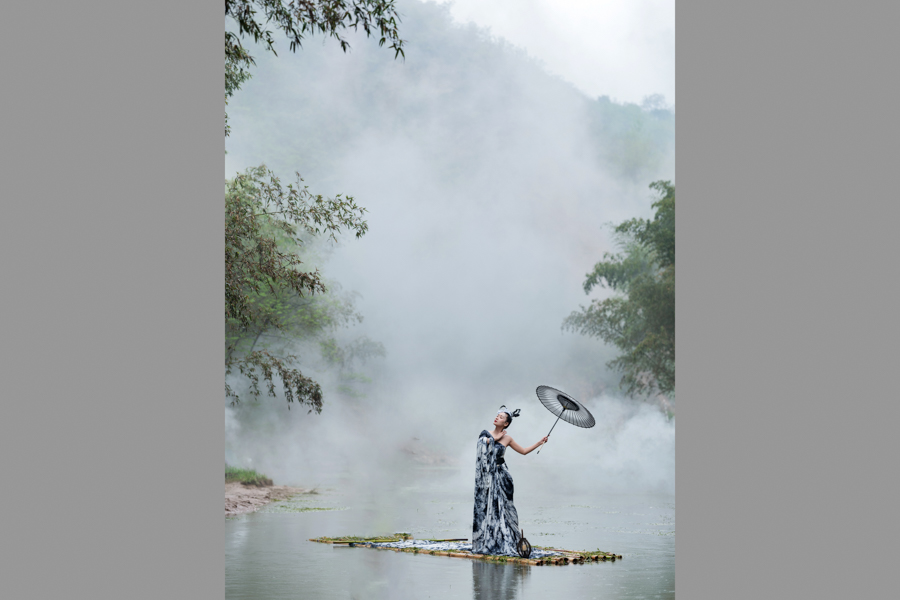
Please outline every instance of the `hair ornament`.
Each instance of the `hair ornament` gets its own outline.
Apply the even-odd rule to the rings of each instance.
[[[510,416],[510,420],[515,417],[519,416],[521,412],[519,408],[512,411],[508,410],[505,405],[502,405],[498,411],[498,414],[502,413],[506,413]]]

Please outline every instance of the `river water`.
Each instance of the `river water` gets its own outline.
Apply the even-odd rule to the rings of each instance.
[[[359,548],[339,547],[307,541],[318,536],[379,535],[402,531],[419,538],[471,538],[473,484],[461,485],[470,469],[417,467],[406,472],[402,483],[371,493],[338,476],[311,493],[287,501],[268,505],[259,512],[225,520],[225,598],[258,600],[288,598],[335,599],[425,599],[522,600],[568,596],[581,599],[669,599],[675,596],[675,498],[667,493],[612,493],[581,487],[574,491],[530,486],[525,489],[517,483],[515,501],[525,535],[532,544],[572,550],[604,550],[623,555],[623,560],[560,566],[535,566],[486,563],[482,561]]]

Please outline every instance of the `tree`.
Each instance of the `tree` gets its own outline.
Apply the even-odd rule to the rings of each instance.
[[[336,234],[347,228],[360,237],[367,231],[367,224],[362,218],[366,209],[357,206],[352,198],[339,195],[332,199],[310,193],[297,174],[297,183],[283,187],[277,176],[262,166],[250,169],[228,182],[226,187],[225,260],[225,312],[228,343],[226,350],[226,373],[236,370],[249,379],[252,393],[259,396],[259,382],[265,382],[270,396],[276,396],[276,380],[280,380],[286,401],[310,405],[317,412],[321,411],[322,393],[320,386],[295,368],[296,356],[280,354],[271,347],[257,347],[257,341],[265,334],[291,332],[295,334],[336,328],[353,318],[352,306],[340,305],[316,313],[315,309],[325,305],[325,299],[313,302],[309,296],[327,291],[318,269],[304,270],[300,254],[306,236],[325,234],[336,240]],[[226,382],[226,394],[234,402],[240,401],[238,395]],[[243,343],[252,338],[249,347]]]
[[[267,50],[275,53],[273,33],[269,26],[282,31],[288,37],[290,50],[294,53],[304,40],[309,34],[320,33],[337,40],[345,52],[351,47],[343,34],[349,29],[356,31],[361,28],[369,38],[374,35],[379,37],[379,45],[388,44],[395,52],[395,56],[406,56],[403,47],[404,41],[399,37],[398,26],[400,19],[392,0],[280,0],[225,0],[225,14],[237,28],[237,33],[225,31],[225,102],[227,107],[228,100],[250,76],[249,68],[256,62],[240,41],[245,36],[251,36],[256,43],[263,42]],[[229,135],[227,111],[225,117],[225,136]]]
[[[363,322],[363,317],[355,308],[356,294],[342,292],[338,282],[327,282],[327,292],[302,295],[287,287],[273,288],[263,286],[247,298],[255,315],[247,325],[234,318],[226,319],[226,364],[231,368],[243,369],[242,373],[250,378],[251,392],[259,396],[259,380],[253,378],[257,370],[264,374],[258,361],[277,356],[284,366],[292,366],[300,363],[296,353],[302,347],[307,353],[316,348],[324,367],[336,369],[339,390],[348,395],[359,395],[353,385],[365,377],[351,371],[355,365],[375,356],[385,356],[384,346],[363,336],[343,344],[338,341],[337,330]],[[263,229],[273,236],[280,250],[295,254],[306,263],[322,259],[317,250],[322,245],[317,237],[300,233],[304,244],[300,246],[265,223],[267,217],[262,215]],[[309,403],[317,412],[321,409],[320,398],[309,397]],[[236,404],[239,400],[239,395],[232,390],[228,393]],[[300,374],[298,370],[289,379],[299,381]],[[271,385],[268,393],[274,395]]]
[[[622,353],[606,365],[623,373],[621,384],[628,395],[675,394],[675,188],[669,181],[656,181],[649,186],[661,196],[652,205],[656,212],[652,220],[632,219],[613,228],[617,243],[622,251],[617,254],[604,253],[603,258],[587,276],[584,285],[585,294],[598,285],[613,290],[616,294],[603,300],[593,300],[591,305],[574,312],[564,320],[563,329],[602,339],[618,348]]]
[[[646,97],[641,107],[633,103],[617,104],[607,96],[601,96],[587,107],[587,128],[599,142],[597,147],[598,155],[606,166],[619,176],[640,182],[649,174],[659,172],[661,166],[673,148],[675,123],[674,112],[665,106],[663,97],[659,95]]]
[[[329,302],[309,297],[328,291],[318,271],[303,270],[300,250],[306,236],[326,234],[333,238],[344,227],[361,237],[367,229],[363,209],[355,204],[352,197],[327,199],[309,192],[297,173],[297,184],[283,188],[278,177],[263,165],[239,175],[226,184],[225,261],[226,376],[236,370],[249,380],[251,394],[259,396],[261,382],[274,397],[278,380],[289,405],[295,400],[320,413],[322,404],[322,387],[296,369],[297,356],[283,353],[287,345],[257,344],[263,336],[296,335],[318,336],[323,355],[333,363],[343,366],[357,358],[384,352],[380,345],[363,338],[344,348],[322,333],[336,328],[355,314],[347,300],[330,305],[332,310],[319,310]],[[273,29],[282,31],[288,38],[291,51],[296,51],[309,34],[320,33],[337,39],[345,53],[350,46],[343,34],[349,29],[363,29],[367,36],[380,36],[379,45],[389,44],[396,56],[405,55],[397,27],[400,19],[392,0],[225,0],[225,14],[237,31],[225,31],[225,105],[250,76],[250,67],[256,63],[241,41],[247,35],[275,54]],[[238,403],[240,397],[226,382],[226,396]],[[225,112],[225,136],[231,133]]]

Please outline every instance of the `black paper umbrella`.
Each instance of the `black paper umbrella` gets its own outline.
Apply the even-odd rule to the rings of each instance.
[[[585,407],[579,402],[564,392],[548,386],[541,385],[536,388],[537,395],[543,405],[552,413],[558,417],[550,431],[549,436],[556,424],[561,419],[571,424],[584,428],[589,428],[595,426],[595,419]]]

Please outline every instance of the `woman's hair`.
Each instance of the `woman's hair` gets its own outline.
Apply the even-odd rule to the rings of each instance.
[[[498,411],[498,414],[503,412],[506,416],[506,425],[504,429],[508,428],[511,423],[512,423],[513,417],[517,417],[520,413],[520,409],[516,409],[511,412],[507,409],[505,405],[502,405]]]

